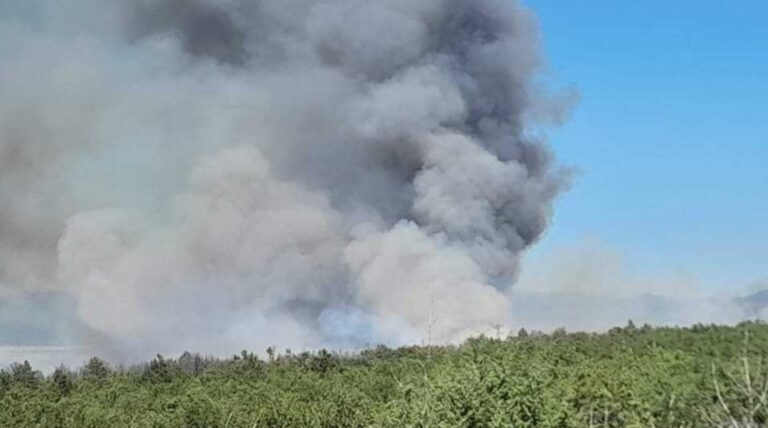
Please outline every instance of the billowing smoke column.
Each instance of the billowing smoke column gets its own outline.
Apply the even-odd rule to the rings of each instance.
[[[558,119],[563,110],[535,82],[540,64],[537,27],[530,13],[511,0],[151,0],[125,2],[33,0],[24,2],[0,2],[0,289],[63,291],[76,299],[78,315],[94,337],[119,349],[187,348],[220,351],[273,344],[298,347],[417,342],[428,332],[434,341],[453,341],[509,321],[509,308],[503,290],[514,282],[521,253],[541,236],[550,218],[553,200],[564,186],[564,174],[553,165],[547,149],[527,132],[542,121]]]

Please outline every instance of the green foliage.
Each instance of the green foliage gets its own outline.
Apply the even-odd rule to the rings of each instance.
[[[0,372],[0,427],[365,427],[659,427],[763,427],[768,419],[768,325],[754,321],[731,327],[697,325],[687,329],[639,327],[630,322],[605,334],[569,333],[562,328],[550,335],[522,330],[505,340],[475,337],[458,347],[408,347],[395,349],[379,346],[351,356],[325,350],[297,354],[268,349],[266,361],[246,351],[223,361],[186,352],[176,360],[159,356],[143,366],[113,370],[103,361],[93,357],[80,371],[71,372],[62,366],[45,378],[25,361]]]
[[[153,359],[145,369],[143,375],[146,380],[156,383],[165,383],[172,382],[175,377],[179,376],[180,368],[178,363],[174,364],[174,363],[166,360],[162,355],[158,354],[155,359]]]
[[[34,388],[39,384],[41,375],[39,372],[34,371],[28,361],[24,361],[23,363],[18,363],[11,365],[10,381],[15,384],[24,386],[28,388]]]
[[[109,368],[106,362],[96,357],[92,357],[87,363],[83,369],[83,377],[89,380],[98,382],[106,380],[109,375]]]
[[[72,376],[69,372],[64,366],[61,366],[56,368],[51,378],[51,385],[58,394],[65,396],[69,394],[72,389],[73,385],[73,381]]]

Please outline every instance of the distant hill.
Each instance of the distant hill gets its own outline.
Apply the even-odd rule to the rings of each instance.
[[[515,291],[510,294],[511,310],[514,325],[550,331],[555,328],[564,327],[571,331],[604,331],[616,325],[623,325],[630,319],[638,325],[646,323],[653,325],[684,326],[700,323],[732,324],[747,319],[755,318],[758,310],[768,304],[768,290],[762,300],[752,299],[726,299],[704,296],[665,296],[648,293],[624,296],[581,293],[553,292]]]
[[[768,288],[754,293],[747,296],[736,299],[738,305],[743,308],[747,317],[751,318],[758,317],[760,314],[765,312],[765,310],[768,306]]]

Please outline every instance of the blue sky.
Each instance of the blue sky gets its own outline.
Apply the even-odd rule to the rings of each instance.
[[[534,253],[595,237],[620,252],[632,270],[653,273],[675,271],[692,274],[710,291],[733,288],[768,279],[768,24],[768,1],[609,1],[569,2],[550,0],[527,0],[540,19],[551,76],[556,83],[577,86],[582,98],[569,121],[550,136],[560,162],[577,167],[581,171],[571,191],[560,200],[553,228]]]

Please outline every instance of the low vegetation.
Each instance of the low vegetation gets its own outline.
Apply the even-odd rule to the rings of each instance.
[[[187,353],[174,360],[159,356],[147,364],[126,369],[114,368],[95,358],[75,372],[62,368],[45,377],[27,363],[16,364],[0,373],[0,427],[459,427],[762,427],[768,419],[768,369],[765,358],[768,347],[768,324],[750,322],[731,327],[698,325],[690,328],[637,328],[633,324],[601,334],[567,333],[562,329],[548,335],[523,330],[509,338],[474,338],[457,347],[374,348],[351,356],[324,351],[297,354],[269,349],[265,359],[246,352],[223,361]]]

